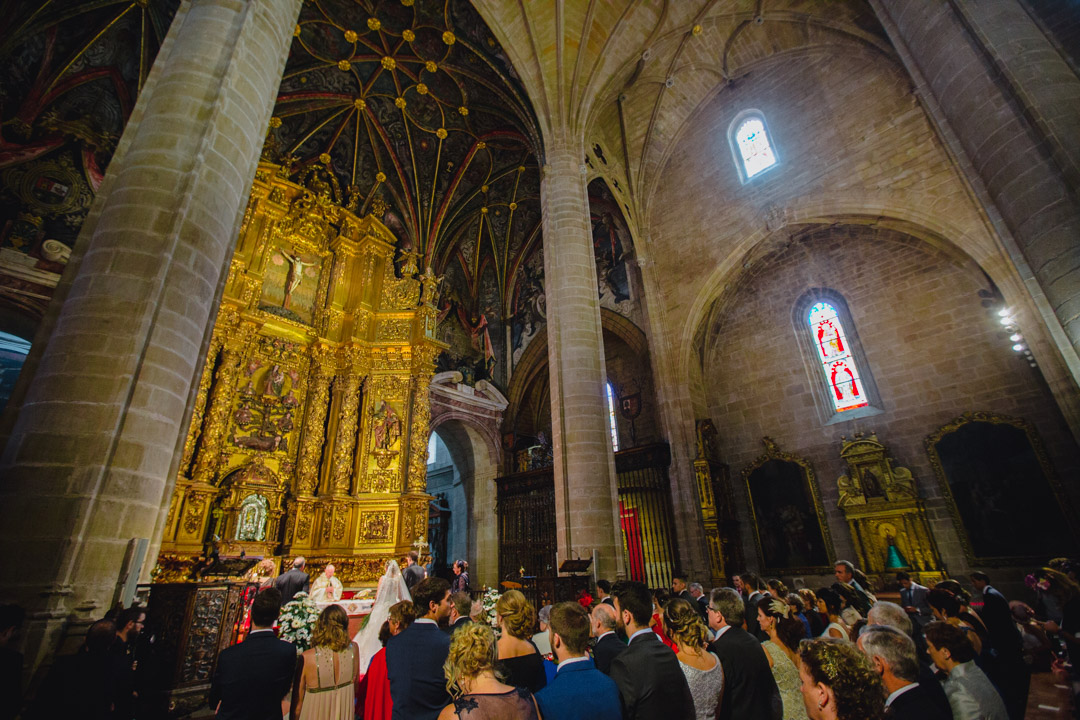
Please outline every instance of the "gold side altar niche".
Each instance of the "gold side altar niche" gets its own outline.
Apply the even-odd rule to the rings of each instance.
[[[869,575],[880,575],[886,582],[894,582],[893,573],[904,569],[919,583],[930,586],[944,578],[940,557],[927,523],[923,501],[919,497],[915,481],[908,469],[893,466],[886,448],[872,431],[868,438],[857,432],[851,440],[841,437],[842,447],[840,454],[849,467],[848,474],[838,477],[839,500],[838,505],[847,520],[861,569]]]
[[[430,413],[429,388],[436,354],[446,347],[435,339],[437,280],[429,268],[420,275],[414,253],[403,253],[399,272],[395,267],[394,237],[378,219],[382,200],[374,197],[375,212],[361,218],[334,202],[337,181],[319,166],[307,172],[302,186],[285,180],[279,166],[260,162],[224,289],[167,518],[155,578],[161,582],[186,580],[207,541],[219,540],[221,556],[306,555],[314,572],[330,561],[345,584],[372,584],[383,572],[386,559],[404,554],[427,533],[426,463]]]

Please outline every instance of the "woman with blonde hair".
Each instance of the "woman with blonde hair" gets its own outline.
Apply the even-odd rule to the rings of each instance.
[[[524,720],[540,720],[539,708],[531,692],[525,688],[501,683],[495,667],[498,653],[493,630],[484,623],[469,623],[454,632],[443,668],[452,702],[443,709],[437,720],[501,720],[506,717]]]
[[[667,636],[678,648],[677,657],[690,689],[697,720],[712,720],[716,717],[724,687],[724,673],[718,657],[707,650],[708,631],[696,609],[686,599],[674,598],[664,605],[662,615],[663,627]]]
[[[863,653],[851,641],[822,637],[802,641],[799,646],[801,691],[806,712],[811,720],[881,720],[884,716],[885,691],[880,676]]]
[[[356,644],[350,641],[348,630],[348,615],[339,605],[328,605],[316,620],[312,636],[312,648],[303,653],[303,666],[296,683],[293,708],[291,717],[303,720],[354,720],[355,684],[359,659],[359,650]]]
[[[519,590],[510,590],[500,596],[495,607],[497,622],[501,631],[497,646],[500,669],[508,684],[518,687],[525,687],[534,693],[545,687],[547,682],[542,656],[531,640],[536,624],[536,610]]]

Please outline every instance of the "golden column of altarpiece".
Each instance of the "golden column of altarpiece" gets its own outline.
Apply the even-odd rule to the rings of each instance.
[[[413,254],[405,253],[399,272],[395,270],[394,237],[373,213],[361,218],[336,203],[320,171],[307,173],[307,187],[289,182],[279,166],[261,162],[240,231],[200,384],[155,572],[156,581],[185,581],[208,540],[219,539],[221,556],[307,556],[314,571],[333,561],[344,584],[371,584],[383,573],[386,559],[404,554],[427,535],[429,495],[425,493],[430,411],[428,390],[436,356],[445,346],[435,340],[437,278],[429,270],[420,275]]]

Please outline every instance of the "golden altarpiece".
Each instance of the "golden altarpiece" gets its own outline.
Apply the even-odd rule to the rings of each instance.
[[[709,557],[711,587],[718,587],[728,584],[725,560],[730,567],[739,568],[743,566],[741,552],[739,548],[739,534],[727,465],[717,461],[716,437],[717,432],[711,420],[696,420],[696,456],[693,463],[698,487],[704,535]]]
[[[900,570],[908,571],[915,580],[925,585],[931,585],[944,578],[940,556],[927,522],[923,502],[918,493],[916,483],[909,469],[893,465],[886,448],[872,431],[868,437],[858,432],[850,440],[842,436],[841,456],[848,465],[848,473],[838,478],[839,499],[838,504],[846,519],[857,554],[859,567],[869,575],[876,575],[887,581],[895,581],[891,574]]]
[[[406,252],[396,268],[394,238],[376,217],[382,203],[375,196],[376,211],[362,218],[347,209],[335,178],[320,167],[309,169],[299,185],[288,181],[281,167],[260,163],[227,278],[169,510],[156,571],[157,581],[185,580],[210,539],[218,542],[221,556],[307,556],[314,571],[331,561],[345,584],[371,584],[382,574],[386,559],[404,554],[427,534],[429,497],[425,492],[430,410],[428,392],[436,355],[444,346],[435,339],[437,278],[430,271],[419,274],[414,255]]]

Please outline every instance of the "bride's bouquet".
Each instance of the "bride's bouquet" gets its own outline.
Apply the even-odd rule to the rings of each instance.
[[[299,592],[283,607],[278,620],[280,639],[293,643],[296,647],[298,653],[305,651],[310,647],[313,628],[320,611],[307,593]]]

